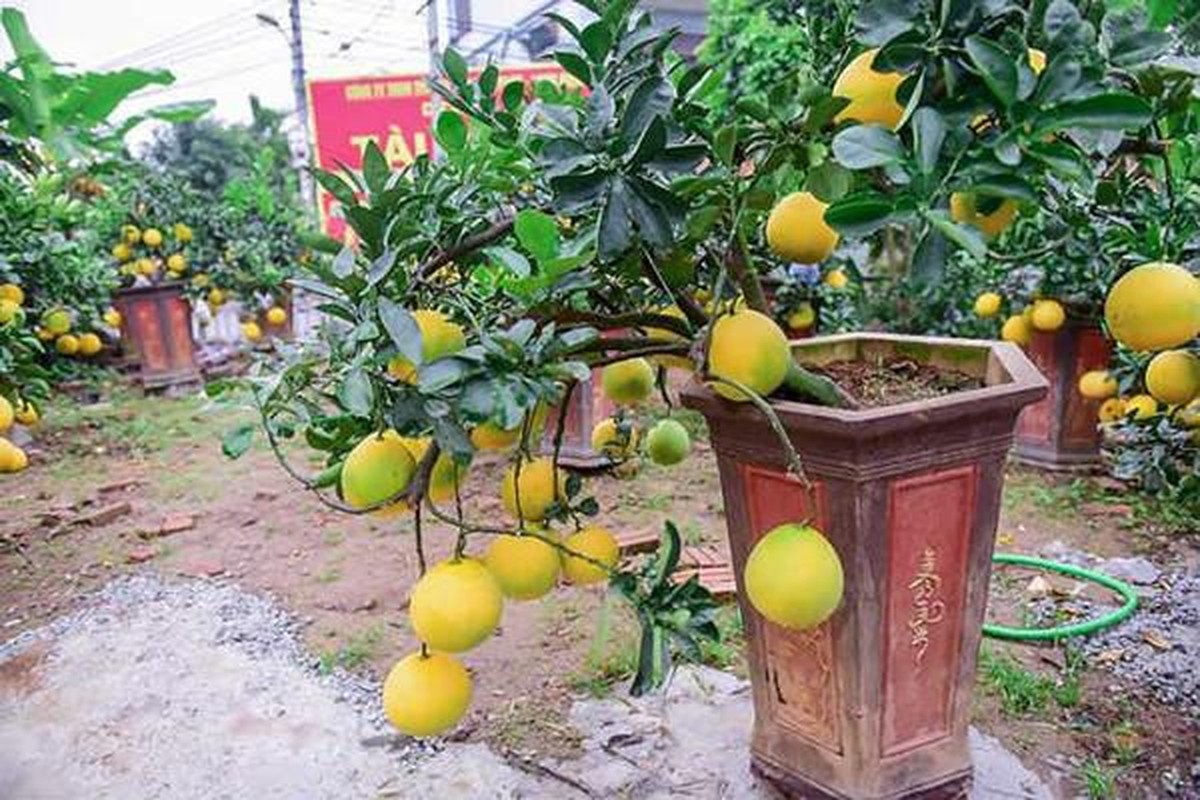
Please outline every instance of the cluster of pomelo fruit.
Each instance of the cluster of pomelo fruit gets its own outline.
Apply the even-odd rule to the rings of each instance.
[[[183,222],[173,224],[169,230],[170,238],[175,247],[170,247],[167,236],[157,227],[140,228],[132,224],[123,225],[120,232],[120,240],[111,248],[111,255],[117,263],[119,273],[131,279],[143,278],[150,281],[161,279],[181,280],[188,271],[189,266],[185,249],[195,236],[192,229]]]
[[[267,326],[276,329],[282,328],[287,322],[288,318],[287,310],[273,301],[263,314],[263,318]],[[247,317],[239,324],[243,337],[251,343],[261,341],[264,335],[263,327],[255,317]],[[225,302],[222,295],[221,301]]]
[[[40,341],[53,344],[55,351],[64,356],[90,357],[99,354],[103,348],[103,341],[100,335],[93,331],[80,331],[75,329],[75,315],[69,308],[55,307],[46,310],[40,315],[35,332]],[[13,283],[0,284],[0,325],[23,325],[26,318],[24,289]],[[106,321],[110,318],[106,312]]]
[[[1101,423],[1115,423],[1127,420],[1150,420],[1165,415],[1176,424],[1193,431],[1192,440],[1200,446],[1200,349],[1200,280],[1181,266],[1164,262],[1151,262],[1132,269],[1114,283],[1105,301],[1104,316],[1109,334],[1125,348],[1149,355],[1144,373],[1140,376],[1143,392],[1121,397],[1117,379],[1106,370],[1089,371],[1080,377],[1078,389],[1085,398],[1102,401],[1098,413]]]
[[[669,416],[654,423],[644,433],[636,418],[637,411],[652,395],[656,382],[656,374],[651,362],[644,358],[632,358],[608,365],[601,371],[601,387],[605,395],[618,409],[615,414],[596,423],[591,433],[592,449],[603,454],[616,464],[635,463],[639,452],[644,447],[645,455],[654,463],[668,468],[684,461],[691,451],[691,438],[686,428],[676,419]],[[667,362],[662,366],[670,366],[672,362]]]
[[[1039,297],[1024,306],[1021,311],[1012,314],[1005,319],[1000,334],[1002,339],[1024,347],[1030,344],[1035,333],[1052,333],[1062,328],[1067,318],[1066,309],[1061,302],[1053,298]],[[973,309],[975,314],[981,318],[988,319],[996,317],[1000,314],[1005,301],[999,293],[992,291],[986,291],[975,298]]]
[[[6,434],[14,424],[18,423],[30,428],[39,421],[39,412],[32,402],[17,396],[15,404],[0,394],[0,434]],[[15,473],[24,470],[29,463],[25,451],[4,435],[0,435],[0,473]]]

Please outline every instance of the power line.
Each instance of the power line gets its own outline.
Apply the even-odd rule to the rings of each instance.
[[[134,95],[132,99],[142,99],[160,94],[174,92],[217,81],[234,75],[245,74],[259,70],[268,65],[278,65],[281,61],[277,56],[254,63],[236,67],[217,73],[167,86],[154,88],[141,91]]]
[[[220,16],[186,29],[107,61],[98,66],[99,70],[108,70],[131,61],[144,61],[155,53],[189,43],[199,37],[204,38],[216,31],[220,31],[227,22],[263,4],[268,0],[251,0],[253,1],[232,12],[228,12]]]
[[[196,59],[213,56],[243,47],[247,44],[260,42],[269,33],[263,28],[247,28],[224,38],[217,42],[204,42],[190,48],[171,53],[164,54],[143,64],[132,64],[128,66],[137,68],[160,67],[169,69]]]

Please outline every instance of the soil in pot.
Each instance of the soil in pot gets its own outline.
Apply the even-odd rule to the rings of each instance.
[[[914,401],[931,399],[962,391],[984,387],[983,379],[964,372],[942,368],[905,358],[894,358],[879,362],[851,360],[836,361],[810,368],[834,381],[864,408],[877,408]]]

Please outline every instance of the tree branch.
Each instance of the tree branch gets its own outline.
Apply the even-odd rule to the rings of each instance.
[[[468,237],[462,240],[456,245],[446,250],[423,263],[417,270],[417,275],[422,279],[430,276],[439,269],[461,257],[480,249],[506,236],[512,229],[516,218],[511,216],[502,219],[480,233]]]

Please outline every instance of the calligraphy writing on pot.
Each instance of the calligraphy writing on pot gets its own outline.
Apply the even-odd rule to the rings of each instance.
[[[942,580],[937,571],[937,550],[932,547],[926,547],[921,554],[917,572],[909,585],[912,595],[912,613],[907,623],[911,635],[910,644],[913,649],[914,663],[918,665],[922,663],[930,644],[931,628],[943,620],[945,612],[945,605],[940,595]]]

